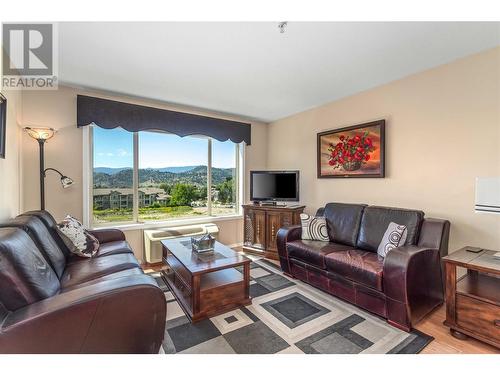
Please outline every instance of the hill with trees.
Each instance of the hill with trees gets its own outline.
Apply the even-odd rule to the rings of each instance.
[[[177,184],[186,184],[193,185],[199,188],[207,185],[207,166],[197,166],[195,167],[177,167],[179,172],[172,172],[168,171],[168,167],[159,169],[139,169],[139,185],[143,187],[156,187],[173,186]],[[124,188],[132,186],[132,169],[121,169],[118,171],[106,171],[102,168],[95,168],[93,177],[94,188]],[[235,168],[212,168],[212,184],[217,185],[221,184],[234,176]],[[191,168],[186,170],[182,168]]]

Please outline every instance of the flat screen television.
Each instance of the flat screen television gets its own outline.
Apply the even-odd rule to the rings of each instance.
[[[299,171],[250,171],[250,200],[255,201],[299,201]]]

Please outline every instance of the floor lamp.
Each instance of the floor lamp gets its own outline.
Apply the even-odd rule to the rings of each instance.
[[[56,132],[53,128],[41,128],[27,127],[23,129],[28,133],[28,135],[37,141],[39,145],[39,161],[40,165],[39,169],[40,173],[40,205],[42,210],[46,209],[45,208],[45,179],[47,171],[53,171],[59,174],[61,183],[63,188],[67,188],[73,185],[74,181],[70,178],[64,175],[59,171],[53,168],[45,168],[44,163],[44,146],[46,141],[54,136]]]

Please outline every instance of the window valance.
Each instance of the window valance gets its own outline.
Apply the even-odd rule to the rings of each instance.
[[[169,132],[180,136],[197,135],[205,135],[223,141],[230,140],[235,143],[245,142],[247,146],[251,144],[251,124],[198,115],[138,105],[82,95],[77,95],[77,126],[81,127],[94,124],[102,128],[110,129],[120,127],[128,131],[134,132],[148,130],[156,130]]]

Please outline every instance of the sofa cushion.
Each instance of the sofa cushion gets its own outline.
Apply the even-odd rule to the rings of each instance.
[[[127,241],[111,241],[113,242],[101,243],[100,245],[97,254],[95,254],[93,258],[102,257],[110,255],[121,254],[133,254],[133,251]],[[88,258],[80,257],[75,255],[71,255],[67,260],[68,263],[78,262],[79,261],[83,261]]]
[[[69,250],[64,243],[57,231],[57,223],[53,217],[48,211],[42,210],[35,210],[33,211],[28,211],[19,215],[18,217],[23,216],[34,216],[40,219],[44,224],[47,228],[50,234],[54,240],[58,245],[58,246],[63,252],[67,256],[71,255]]]
[[[371,206],[365,208],[362,216],[360,229],[356,247],[365,250],[376,252],[386,230],[391,222],[407,226],[407,234],[406,245],[415,245],[417,241],[420,228],[424,215],[422,211],[387,207]],[[400,246],[405,245],[400,243]]]
[[[58,277],[46,259],[39,250],[30,236],[24,230],[17,228],[0,228],[0,302],[8,310],[13,311],[56,294],[60,288]]]
[[[43,221],[37,217],[33,216],[20,216],[0,224],[0,227],[16,227],[22,229],[30,236],[56,273],[59,278],[62,276],[66,263],[66,255],[55,240],[52,237]]]
[[[307,264],[313,265],[318,268],[325,269],[325,255],[337,251],[343,251],[352,248],[348,246],[331,242],[325,242],[309,240],[298,240],[287,243],[287,248],[288,256],[299,260]]]
[[[315,217],[302,213],[300,215],[302,231],[301,235],[303,240],[313,240],[318,241],[329,242],[328,231],[327,233],[326,219],[323,217]]]
[[[102,277],[108,275],[128,269],[141,267],[140,266],[135,257],[131,254],[117,254],[94,258],[87,258],[82,261],[76,262],[72,262],[68,264],[60,281],[62,288],[68,288],[72,286]]]
[[[144,274],[141,268],[132,268],[128,269],[114,273],[97,278],[80,284],[75,284],[61,289],[61,293],[80,288],[82,288],[99,283],[105,281],[123,277],[127,277],[140,275]]]
[[[383,258],[374,253],[356,249],[348,249],[350,250],[332,252],[325,257],[326,269],[331,272],[335,273],[348,279],[362,284],[369,287],[382,291],[383,263]]]
[[[331,241],[337,243],[355,247],[358,235],[362,214],[366,205],[362,204],[329,203],[328,203],[325,207],[324,212],[324,216],[326,217],[329,237]]]
[[[117,254],[133,254],[133,251],[127,241],[111,241],[113,242],[109,242],[101,244],[98,251],[97,256],[96,254],[97,257],[110,255]]]
[[[83,224],[76,219],[69,215],[67,215],[61,222],[57,224],[57,228],[62,239],[73,254],[83,257],[89,258],[94,256],[97,252],[99,248],[99,241],[84,228]]]
[[[402,246],[406,243],[407,234],[408,232],[406,226],[391,222],[388,227],[384,234],[382,239],[377,249],[377,254],[382,257],[386,257],[387,253],[395,248]]]

